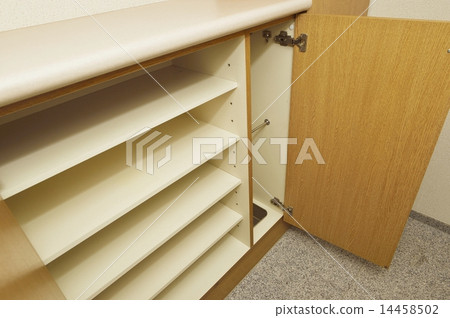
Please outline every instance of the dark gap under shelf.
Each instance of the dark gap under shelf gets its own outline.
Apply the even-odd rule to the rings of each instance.
[[[253,203],[253,227],[257,225],[263,218],[267,216],[267,211],[259,206]]]

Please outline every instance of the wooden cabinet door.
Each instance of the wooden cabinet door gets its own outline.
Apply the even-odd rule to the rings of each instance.
[[[314,235],[381,266],[389,266],[411,209],[449,108],[450,86],[450,36],[450,23],[362,17],[353,24],[355,17],[312,15],[300,15],[296,22],[296,32],[309,34],[307,52],[302,53],[296,48],[294,56],[289,137],[297,137],[298,143],[289,147],[285,203],[294,208],[292,216],[285,214],[285,221],[303,229]],[[313,144],[317,146],[326,164],[319,164],[314,154]],[[312,160],[308,160],[305,150],[310,154]]]

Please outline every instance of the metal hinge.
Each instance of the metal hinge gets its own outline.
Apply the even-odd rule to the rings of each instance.
[[[282,46],[292,46],[290,47],[296,46],[299,48],[300,52],[306,52],[307,46],[308,35],[306,34],[302,34],[298,37],[294,39],[292,36],[288,35],[286,31],[280,31],[279,35],[278,35],[274,37],[274,41]],[[267,36],[266,39],[267,41]]]
[[[275,198],[272,198],[270,202],[274,205],[277,206],[285,212],[287,212],[291,217],[293,213],[293,208],[289,206],[287,208],[278,198],[274,197]]]

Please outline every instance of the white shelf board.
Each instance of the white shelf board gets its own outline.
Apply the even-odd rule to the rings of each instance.
[[[161,300],[165,299],[169,300],[194,300],[199,299],[237,262],[250,248],[230,234],[226,234],[223,238],[196,262],[154,299]]]
[[[152,299],[181,274],[192,264],[237,224],[243,219],[241,215],[220,203],[218,203],[169,241],[132,269],[102,293],[95,299],[131,299]]]
[[[89,299],[94,297],[163,244],[216,203],[227,194],[240,184],[240,180],[211,165],[206,164],[144,203],[129,213],[62,256],[47,266],[52,275],[64,294],[68,299]],[[199,178],[188,190],[184,192],[197,178]]]
[[[267,211],[267,215],[253,228],[254,243],[256,243],[261,237],[265,235],[270,228],[283,217],[283,213],[279,211],[273,206],[268,205],[254,198],[253,197],[253,202],[259,206]]]
[[[153,128],[183,113],[236,88],[235,82],[172,66],[152,72],[152,75],[176,100],[172,98],[151,78],[146,74],[138,77],[17,120],[0,126],[0,196],[6,199],[20,192],[127,140],[133,135],[145,127]]]
[[[172,159],[165,165],[158,169],[151,175],[125,164],[125,144],[120,145],[74,167],[7,200],[8,205],[19,222],[27,236],[43,261],[47,264],[160,191],[199,166],[192,162],[192,137],[223,137],[223,147],[217,147],[216,152],[219,153],[229,146],[237,136],[211,125],[203,123],[197,124],[185,114],[157,127],[162,135],[171,134],[172,138],[166,143],[171,145]],[[165,149],[164,145],[154,152],[155,160],[164,157]],[[207,160],[202,156],[202,163]]]

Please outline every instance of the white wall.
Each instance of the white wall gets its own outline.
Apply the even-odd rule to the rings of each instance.
[[[440,136],[423,181],[413,208],[416,211],[446,223],[450,225],[450,112]],[[450,21],[450,0],[371,0],[372,6],[367,15],[371,16],[421,19]]]
[[[62,20],[83,16],[87,16],[86,11],[90,14],[94,14],[147,4],[156,2],[167,1],[165,0],[24,0],[0,0],[0,31],[4,31],[24,27]]]
[[[368,12],[369,16],[385,17],[402,18],[419,19],[436,20],[443,20],[447,21],[450,20],[450,0],[371,0],[371,7]]]

